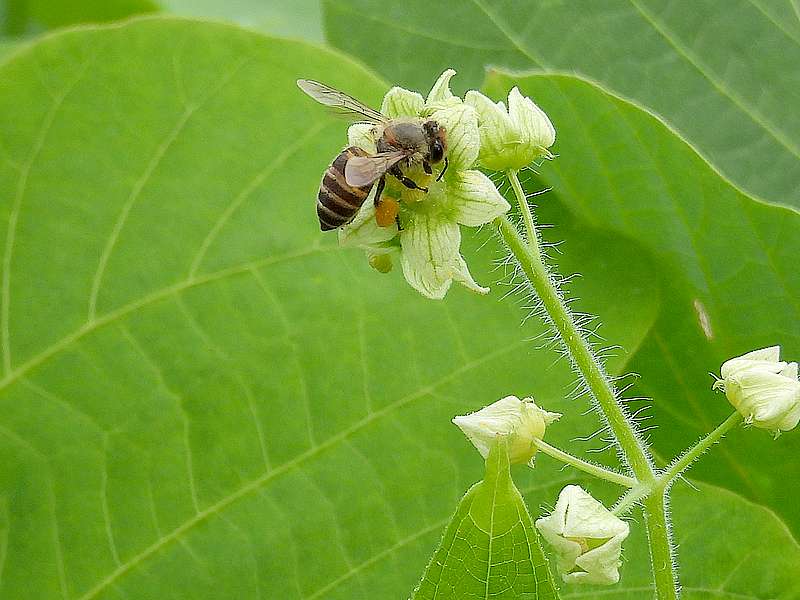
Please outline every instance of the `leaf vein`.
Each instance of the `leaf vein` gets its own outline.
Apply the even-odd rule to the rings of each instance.
[[[213,224],[200,245],[195,255],[191,261],[187,279],[192,280],[197,273],[210,247],[231,217],[258,188],[278,169],[292,156],[307,143],[315,138],[329,124],[325,122],[320,122],[309,128],[304,135],[300,137],[291,144],[285,146],[282,152],[248,182],[224,210]]]
[[[800,160],[800,148],[771,123],[758,111],[732,90],[727,87],[723,82],[686,47],[679,41],[677,37],[671,32],[650,13],[643,8],[637,0],[628,0],[631,4],[652,27],[691,65],[723,96],[728,98],[731,102],[782,146]]]
[[[11,281],[11,266],[19,216],[27,189],[29,175],[35,161],[42,149],[57,114],[63,105],[64,101],[84,75],[95,57],[96,53],[89,56],[81,66],[76,77],[67,84],[62,91],[54,100],[43,121],[39,132],[35,138],[29,157],[20,169],[16,192],[9,217],[2,263],[2,286],[0,290],[0,344],[2,351],[3,373],[8,374],[11,370],[10,325]]]
[[[117,321],[139,310],[190,288],[218,281],[247,272],[254,267],[271,265],[321,252],[335,250],[335,247],[315,245],[309,248],[280,255],[267,257],[238,264],[192,280],[184,280],[160,289],[94,319],[61,338],[2,378],[0,382],[0,392],[17,381],[27,373],[85,336],[109,324]]]
[[[247,57],[237,63],[225,74],[217,85],[201,100],[197,103],[187,107],[179,117],[176,124],[156,149],[141,175],[134,184],[129,195],[118,216],[103,248],[95,274],[92,281],[88,304],[88,312],[87,321],[92,322],[95,318],[98,298],[107,266],[120,235],[134,206],[166,154],[178,138],[191,118],[201,107],[224,89],[241,69],[253,57]]]
[[[525,342],[521,341],[508,347],[494,351],[463,365],[437,380],[395,401],[384,408],[374,412],[316,446],[308,450],[269,472],[265,473],[207,507],[140,552],[116,569],[81,596],[79,600],[90,600],[96,597],[122,577],[172,542],[178,540],[187,532],[200,523],[219,513],[240,499],[260,490],[264,485],[324,452],[377,420],[422,397],[466,372],[514,351]]]

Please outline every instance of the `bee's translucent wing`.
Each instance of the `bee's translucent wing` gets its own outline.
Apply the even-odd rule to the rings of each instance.
[[[350,114],[354,114],[369,122],[376,123],[385,123],[389,120],[379,112],[368,107],[354,98],[342,92],[321,83],[311,80],[300,79],[296,82],[300,89],[318,102],[326,106],[332,107]]]
[[[358,187],[368,185],[374,182],[382,176],[394,165],[409,155],[403,151],[391,151],[368,156],[356,156],[349,159],[346,164],[345,169],[345,180],[348,185]]]

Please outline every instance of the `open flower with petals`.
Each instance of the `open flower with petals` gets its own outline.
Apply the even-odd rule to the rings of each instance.
[[[483,457],[487,458],[494,439],[498,436],[507,437],[510,464],[532,463],[537,449],[535,441],[543,438],[546,427],[562,416],[558,413],[552,413],[538,407],[531,398],[519,399],[515,396],[508,396],[476,412],[467,415],[453,417],[453,423],[458,426]]]
[[[460,225],[474,227],[486,224],[509,210],[510,206],[487,176],[474,168],[480,151],[480,138],[477,111],[450,92],[449,81],[456,72],[448,69],[439,78],[426,98],[416,92],[394,86],[384,98],[380,112],[392,119],[432,119],[445,129],[447,142],[447,169],[441,177],[444,162],[435,166],[433,174],[426,174],[419,163],[404,168],[404,174],[429,191],[408,189],[392,176],[387,176],[382,198],[400,202],[399,219],[402,231],[394,223],[384,227],[378,225],[372,192],[353,221],[341,229],[339,235],[340,244],[361,247],[367,251],[372,265],[384,272],[391,267],[391,257],[398,254],[404,276],[408,283],[425,296],[435,299],[443,298],[454,280],[477,293],[487,293],[488,289],[475,282],[460,252],[461,234]],[[379,131],[374,126],[367,124],[353,124],[348,131],[348,142],[374,154]]]
[[[798,364],[794,362],[789,363],[780,360],[780,346],[775,346],[753,351],[725,362],[721,368],[721,378],[714,384],[714,388],[724,390],[727,398],[737,411],[744,416],[746,422],[756,427],[770,430],[777,436],[782,432],[795,428],[800,420],[800,381],[798,381]]]
[[[569,485],[562,490],[554,510],[549,516],[536,520],[536,527],[553,549],[557,559],[558,568],[565,582],[607,585],[619,582],[619,570],[622,544],[629,534],[629,525],[613,514],[579,486]]]
[[[508,110],[502,102],[496,103],[478,91],[469,91],[465,97],[465,103],[474,107],[479,115],[480,150],[479,157],[480,164],[490,169],[496,170],[521,169],[541,157],[551,157],[548,149],[555,141],[556,132],[549,118],[531,99],[522,95],[516,86],[508,94]]]

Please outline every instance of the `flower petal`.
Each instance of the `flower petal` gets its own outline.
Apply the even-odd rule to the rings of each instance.
[[[450,286],[454,273],[453,267],[460,257],[459,250],[461,238],[459,227],[456,223],[445,219],[441,215],[417,213],[413,222],[408,224],[400,233],[401,251],[401,263],[404,275],[408,283],[423,295],[432,299],[443,299]]]
[[[447,200],[454,210],[454,217],[458,223],[468,226],[478,226],[488,223],[510,210],[510,205],[499,192],[489,177],[477,170],[457,171],[447,182],[447,187],[445,193]]]
[[[800,383],[796,378],[761,370],[748,370],[737,374],[726,380],[725,390],[728,400],[745,418],[751,421],[755,427],[776,431],[787,431],[797,425],[796,417],[800,403]],[[787,366],[786,371],[794,372]]]
[[[800,421],[800,391],[795,398],[795,402],[793,407],[780,421],[777,426],[777,431],[788,431],[795,428]]]
[[[621,563],[619,559],[622,548],[622,543],[627,536],[627,532],[613,537],[598,547],[591,550],[578,557],[575,562],[576,567],[581,569],[563,577],[568,582],[603,585],[613,585],[619,581],[619,574],[618,570]]]
[[[378,227],[375,217],[375,208],[373,200],[375,190],[373,188],[353,221],[338,230],[339,242],[340,246],[359,247],[371,247],[384,244],[396,236],[398,232],[396,224],[386,227]]]
[[[564,581],[575,583],[613,584],[619,580],[618,568],[622,544],[629,534],[629,525],[614,515],[577,485],[565,486],[561,492],[553,512],[549,516],[536,520],[536,527],[552,547],[558,560],[558,565]]]
[[[763,361],[776,362],[780,362],[780,346],[778,345],[773,346],[751,351],[732,360],[742,359]]]
[[[462,104],[456,104],[443,108],[437,109],[429,116],[436,121],[446,129],[447,143],[447,156],[449,163],[448,174],[471,168],[477,160],[480,149],[480,136],[478,126],[477,112],[473,107]]]
[[[479,92],[472,90],[465,95],[465,103],[474,107],[478,113],[480,142],[480,161],[488,168],[502,171],[505,166],[503,158],[514,146],[524,143],[521,136],[516,130],[503,104],[494,102]]]
[[[529,140],[544,150],[552,145],[555,141],[555,129],[547,116],[530,98],[522,96],[517,87],[514,87],[508,95],[509,115],[516,128],[521,134],[523,139]]]
[[[462,256],[458,254],[456,263],[452,270],[452,278],[464,286],[471,291],[482,295],[489,294],[490,288],[481,286],[477,284],[471,274],[465,261]]]
[[[349,146],[356,146],[372,154],[376,153],[376,141],[374,125],[367,123],[355,123],[350,126],[347,133]]]
[[[578,489],[571,491],[568,502],[569,510],[565,512],[563,535],[567,537],[584,537],[594,539],[612,538],[616,535],[623,534],[627,535],[629,526],[610,512],[599,502],[578,486],[569,486]]]
[[[449,85],[450,80],[456,73],[456,71],[452,69],[446,69],[440,76],[434,84],[426,100],[426,104],[429,104],[437,102],[446,101],[455,96],[451,91]]]
[[[545,539],[552,547],[555,555],[560,573],[567,574],[575,567],[576,561],[582,551],[579,543],[575,541],[566,539],[562,536],[557,518],[550,514],[549,516],[537,519],[535,523],[536,528]],[[562,575],[566,580],[567,575]]]
[[[783,376],[791,379],[798,380],[798,363],[792,362],[786,365],[780,372],[779,374]]]
[[[752,351],[738,357],[730,359],[724,363],[721,368],[721,376],[724,379],[738,375],[748,370],[764,370],[769,372],[778,373],[786,366],[785,362],[780,361],[780,346],[773,346],[766,348]]]
[[[404,117],[418,117],[424,107],[424,100],[420,93],[410,91],[400,87],[393,87],[384,97],[381,108],[381,113],[391,118]]]

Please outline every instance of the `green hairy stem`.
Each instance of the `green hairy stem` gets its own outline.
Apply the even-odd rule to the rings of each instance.
[[[538,233],[527,200],[516,171],[511,170],[506,173],[518,201],[526,231],[525,239],[507,217],[497,218],[496,224],[505,243],[515,257],[542,304],[575,366],[585,383],[618,443],[624,458],[641,486],[654,486],[657,477],[647,447],[639,437],[618,401],[616,393],[599,360],[582,334],[572,314],[564,302],[542,256]],[[677,599],[677,581],[674,572],[670,539],[670,526],[666,516],[665,496],[663,492],[659,494],[652,494],[643,501],[643,506],[657,596],[659,600]]]
[[[498,223],[502,237],[517,259],[545,309],[575,365],[597,403],[622,449],[632,471],[639,480],[651,480],[655,474],[645,446],[639,439],[617,401],[615,391],[607,377],[601,364],[580,331],[571,312],[564,302],[543,260],[539,245],[539,238],[527,200],[518,178],[516,171],[508,171],[508,176],[522,212],[528,240],[523,239],[513,224],[505,217],[498,218]]]
[[[637,486],[637,482],[635,479],[622,474],[581,459],[548,444],[542,440],[533,440],[538,449],[549,456],[594,476],[628,488],[633,488]]]
[[[689,467],[714,444],[721,440],[726,433],[743,421],[742,415],[734,411],[730,416],[711,432],[697,442],[660,473],[656,479],[648,483],[640,484],[633,488],[617,502],[612,511],[618,516],[622,516],[631,510],[638,502],[656,492],[664,493],[678,476]]]

